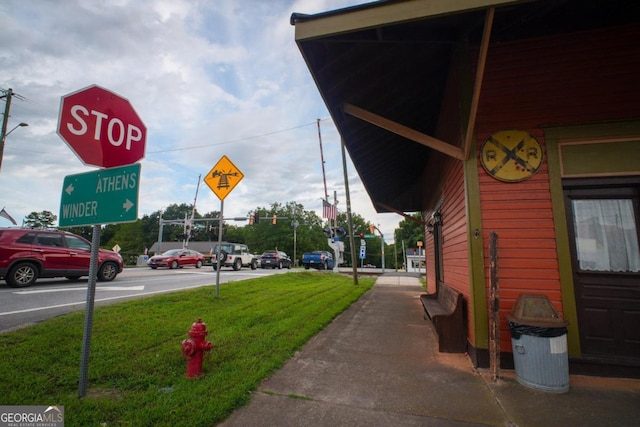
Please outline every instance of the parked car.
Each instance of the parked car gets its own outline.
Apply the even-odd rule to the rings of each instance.
[[[330,252],[326,251],[312,251],[314,252],[303,253],[302,262],[305,269],[313,268],[321,270],[326,270],[333,269],[335,264],[333,257]]]
[[[171,269],[183,268],[185,266],[194,266],[197,268],[201,268],[205,261],[205,256],[201,253],[197,251],[188,249],[171,249],[159,255],[152,256],[147,262],[147,265],[152,269],[156,269],[159,267],[167,267]]]
[[[83,276],[88,276],[91,257],[91,242],[81,237],[69,232],[57,230],[44,230],[13,228],[0,228],[0,275],[10,287],[26,287],[32,285],[39,278],[65,277],[71,280],[76,280]],[[97,280],[102,281],[112,281],[123,269],[123,261],[121,256],[114,251],[99,249],[98,254]]]
[[[267,250],[262,254],[260,258],[260,262],[261,268],[270,268],[274,269],[276,268],[280,269],[285,268],[290,269],[292,265],[292,260],[285,252],[281,251],[271,250]]]

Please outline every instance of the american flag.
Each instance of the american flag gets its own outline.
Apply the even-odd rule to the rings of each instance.
[[[337,206],[333,204],[329,204],[326,200],[323,199],[323,218],[335,220],[337,216]]]
[[[14,218],[3,208],[0,212],[0,217],[2,217],[10,221],[15,225],[17,226],[18,225]]]

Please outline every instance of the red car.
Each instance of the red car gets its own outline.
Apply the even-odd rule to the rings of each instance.
[[[194,266],[197,268],[201,268],[205,261],[204,255],[194,250],[184,249],[173,249],[167,251],[160,255],[156,255],[150,258],[147,263],[151,269],[156,269],[159,267],[167,267],[171,269],[182,268],[185,266]]]
[[[0,276],[12,287],[26,287],[32,285],[39,278],[65,277],[71,280],[76,280],[83,276],[88,276],[91,257],[91,243],[84,238],[68,232],[56,230],[25,229],[11,228],[0,228]],[[123,261],[121,256],[114,251],[99,249],[97,279],[101,281],[112,281],[123,269]]]

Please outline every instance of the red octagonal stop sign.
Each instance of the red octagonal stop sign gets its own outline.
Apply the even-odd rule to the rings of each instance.
[[[146,128],[141,120],[127,99],[97,85],[93,85],[63,96],[61,102],[57,133],[86,165],[92,165],[107,168],[122,166],[136,163],[144,157],[146,141]]]

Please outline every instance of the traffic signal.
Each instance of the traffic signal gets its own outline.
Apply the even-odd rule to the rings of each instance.
[[[277,216],[275,213],[272,218],[272,224],[275,225],[277,224]]]
[[[360,231],[359,236],[361,239],[364,238],[364,234],[365,233],[361,232]]]
[[[258,224],[260,219],[259,214],[260,213],[256,212],[254,214],[254,224]]]
[[[369,228],[370,234],[375,234],[375,228],[374,224],[369,224]]]
[[[333,238],[334,233],[332,228],[325,228],[323,231],[327,238]]]
[[[334,231],[334,236],[338,238],[341,238],[346,236],[347,232],[344,227],[336,227],[332,230]]]
[[[249,216],[249,225],[254,225],[254,215],[252,214],[250,215]]]

